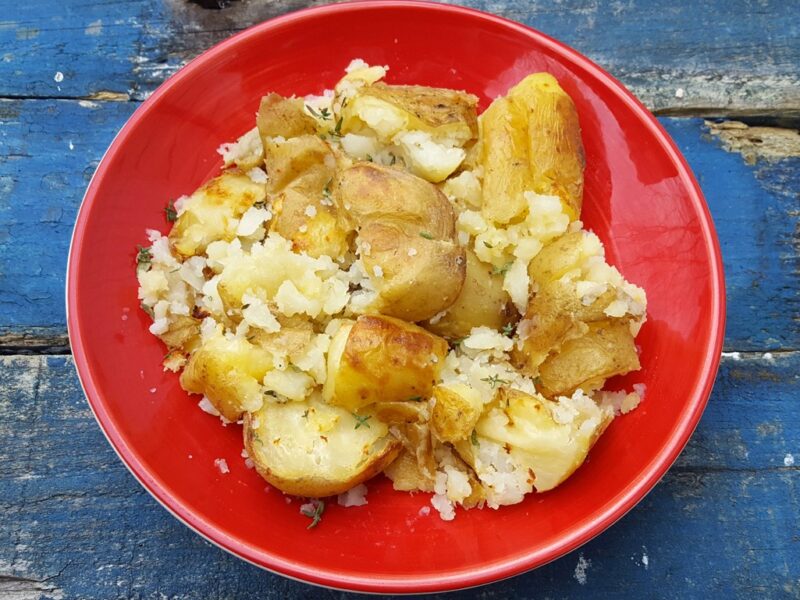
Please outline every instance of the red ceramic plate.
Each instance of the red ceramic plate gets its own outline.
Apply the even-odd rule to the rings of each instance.
[[[681,451],[702,414],[717,369],[724,326],[724,286],[718,242],[701,191],[674,143],[644,107],[612,77],[569,47],[521,25],[470,9],[435,4],[388,1],[333,5],[295,13],[256,26],[209,50],[167,81],[136,112],[113,143],[90,184],[77,220],[68,271],[68,322],[76,366],[91,407],[112,445],[140,482],[177,517],[200,534],[247,561],[293,578],[333,587],[376,592],[418,592],[462,588],[501,579],[544,564],[578,547],[615,522],[652,488]],[[649,297],[649,320],[638,339],[644,368],[613,385],[647,384],[646,399],[639,409],[613,423],[576,474],[557,490],[499,510],[460,511],[453,523],[420,514],[428,495],[396,493],[384,479],[369,483],[368,506],[347,509],[331,505],[319,527],[310,531],[298,508],[243,465],[240,427],[223,428],[180,389],[177,377],[160,369],[164,347],[146,331],[150,320],[138,308],[134,263],[135,245],[145,242],[145,227],[167,229],[162,210],[168,200],[192,191],[220,167],[216,147],[252,127],[259,99],[264,93],[308,94],[332,87],[352,57],[390,66],[389,81],[461,88],[480,96],[482,107],[531,71],[550,71],[573,98],[580,116],[587,159],[584,222],[604,240],[610,259],[629,279],[644,287]],[[232,472],[224,476],[214,467],[215,458],[226,458]]]

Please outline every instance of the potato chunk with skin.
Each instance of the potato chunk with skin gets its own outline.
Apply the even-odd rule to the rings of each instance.
[[[482,163],[484,167],[483,195],[484,199],[483,213],[486,218],[499,223],[509,223],[521,217],[526,207],[523,191],[532,191],[538,194],[558,196],[571,220],[579,218],[581,212],[585,161],[578,117],[574,104],[551,74],[537,73],[528,76],[510,90],[506,97],[495,100],[481,117],[482,145]]]
[[[275,137],[289,138],[316,133],[316,121],[309,115],[305,113],[303,100],[299,98],[285,98],[274,92],[262,97],[256,119],[257,128],[264,143]]]
[[[228,340],[219,335],[207,340],[193,353],[180,377],[181,387],[191,393],[204,394],[221,414],[225,418],[231,421],[239,420],[243,412],[256,410],[261,407],[263,396],[260,382],[264,376],[273,366],[273,358],[271,353],[242,339]]]
[[[325,255],[336,258],[345,255],[349,248],[349,234],[339,225],[335,212],[335,207],[321,204],[322,194],[311,197],[304,195],[291,187],[278,194],[273,200],[272,209],[275,214],[270,228],[292,242],[292,249],[297,252],[304,252],[314,257]]]
[[[354,411],[377,402],[408,401],[414,402],[430,396],[448,350],[447,342],[419,327],[393,318],[382,316],[360,316],[353,325],[344,324],[333,337],[328,355],[328,373],[323,391],[324,398],[328,403]]]
[[[560,352],[550,357],[540,366],[539,371],[544,395],[551,396],[569,394],[579,388],[589,391],[601,388],[608,378],[640,369],[640,364],[633,336],[627,323],[618,321],[594,323],[588,326],[588,332],[583,336],[567,341],[562,347]]]
[[[438,385],[432,390],[435,401],[431,414],[431,427],[434,434],[443,442],[454,443],[469,438],[483,410],[483,403],[480,393],[476,390],[462,383],[454,383],[445,385]]]
[[[367,412],[357,417],[346,410],[325,403],[314,397],[303,402],[265,403],[260,410],[244,415],[244,439],[245,447],[259,474],[270,483],[285,493],[308,497],[323,497],[342,493],[379,473],[395,459],[400,451],[401,444],[388,433],[388,427]]]
[[[452,304],[461,291],[466,270],[465,251],[455,242],[455,216],[453,208],[445,196],[433,185],[415,176],[393,168],[364,163],[345,170],[335,185],[334,194],[341,217],[349,228],[359,228],[358,240],[362,248],[362,260],[372,284],[378,293],[378,300],[371,310],[410,321],[420,321],[431,317]]]
[[[387,142],[401,130],[425,131],[437,137],[447,137],[462,145],[478,136],[476,111],[478,99],[474,95],[450,89],[413,85],[388,85],[380,82],[361,88],[342,110],[343,130],[357,132],[366,126],[374,130],[383,141]]]
[[[426,322],[425,327],[435,333],[449,339],[458,339],[468,336],[473,328],[484,326],[499,330],[518,318],[518,314],[508,294],[503,288],[503,277],[493,272],[492,265],[480,261],[471,249],[466,251],[466,271],[464,284],[459,295],[451,306],[446,310],[445,314],[433,322]]]
[[[590,449],[614,417],[611,408],[602,408],[580,392],[570,397],[560,397],[557,402],[516,390],[502,388],[476,425],[477,445],[468,440],[456,444],[457,451],[474,470],[485,487],[490,506],[517,503],[534,487],[539,493],[552,489],[569,477],[584,461]]]
[[[169,239],[172,247],[179,256],[186,257],[202,254],[209,243],[219,240],[230,241],[234,239],[239,220],[246,211],[256,203],[264,201],[266,196],[265,185],[254,182],[246,175],[237,170],[230,170],[204,184],[192,194],[169,234]]]

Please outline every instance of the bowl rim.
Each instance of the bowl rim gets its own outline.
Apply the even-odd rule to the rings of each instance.
[[[701,190],[687,162],[672,139],[650,111],[613,76],[574,49],[526,25],[476,9],[424,0],[363,0],[308,8],[273,18],[245,29],[204,51],[161,84],[134,112],[113,139],[92,176],[78,211],[68,251],[65,296],[68,334],[73,354],[73,361],[84,395],[101,430],[121,461],[147,492],[184,525],[222,549],[258,567],[294,580],[335,589],[377,593],[419,593],[463,589],[498,581],[540,567],[573,551],[597,536],[621,518],[650,492],[673,464],[693,433],[707,404],[719,367],[725,327],[725,290],[722,257],[713,221]],[[466,572],[376,578],[344,574],[283,559],[231,537],[226,532],[176,501],[162,481],[154,477],[137,458],[123,436],[115,429],[90,369],[77,312],[69,308],[76,306],[77,261],[82,251],[88,217],[98,197],[97,191],[113,157],[123,149],[127,138],[137,125],[177,83],[191,76],[212,58],[252,38],[306,19],[321,17],[332,13],[369,11],[408,8],[471,17],[510,29],[522,34],[591,74],[622,102],[656,138],[661,148],[677,167],[679,177],[688,192],[689,200],[700,216],[700,227],[705,247],[713,259],[710,266],[712,314],[713,320],[701,369],[701,381],[688,401],[686,411],[667,442],[638,477],[627,486],[601,515],[544,548],[509,559],[497,561]]]

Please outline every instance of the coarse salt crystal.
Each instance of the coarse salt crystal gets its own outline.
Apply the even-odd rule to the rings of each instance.
[[[228,465],[226,460],[222,458],[218,458],[214,460],[214,464],[221,474],[226,474],[230,472]]]
[[[378,265],[373,266],[373,272],[376,277],[383,277],[383,272],[382,268]]]
[[[417,255],[418,251],[416,250],[417,249],[412,247],[408,249],[408,253],[407,251],[409,257],[413,257],[413,256]]]
[[[305,209],[304,214],[309,217],[311,218],[315,217],[317,213],[317,208],[312,205],[308,205]]]

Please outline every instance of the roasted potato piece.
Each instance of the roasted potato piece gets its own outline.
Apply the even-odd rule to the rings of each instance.
[[[382,141],[387,142],[401,130],[425,131],[437,137],[448,137],[461,145],[478,137],[477,116],[476,112],[478,97],[462,91],[414,85],[389,85],[379,82],[361,88],[342,110],[343,130],[357,132],[367,127],[376,132]]]
[[[357,417],[344,409],[328,405],[316,397],[302,402],[265,403],[260,410],[244,415],[244,439],[245,447],[259,474],[270,483],[285,493],[308,497],[322,497],[342,493],[379,473],[396,458],[402,445],[388,433],[388,427],[367,412]]]
[[[483,200],[482,213],[487,220],[499,223],[509,223],[523,216],[528,204],[524,196],[524,191],[531,191],[533,187],[525,113],[507,98],[497,98],[480,117],[481,135],[481,163],[484,169],[483,180]]]
[[[170,350],[177,349],[188,353],[194,350],[199,342],[199,334],[200,320],[190,316],[174,315],[171,318],[171,322],[168,330],[158,336],[167,346]]]
[[[314,135],[306,135],[279,141],[267,140],[264,145],[266,170],[269,176],[267,189],[272,195],[290,187],[310,198],[322,198],[323,191],[335,175],[336,159],[328,144]]]
[[[532,281],[539,285],[543,286],[560,278],[571,271],[579,269],[581,264],[589,254],[584,246],[586,236],[584,231],[566,233],[542,248],[530,261],[528,271]]]
[[[464,284],[459,295],[453,304],[448,308],[443,316],[434,322],[426,322],[425,327],[435,333],[449,339],[458,339],[468,336],[473,327],[485,326],[498,330],[518,319],[518,314],[508,294],[503,288],[503,276],[495,273],[492,266],[479,260],[471,250],[466,250],[466,270]]]
[[[570,394],[579,388],[589,391],[601,388],[607,379],[615,375],[620,375],[639,369],[640,365],[635,343],[628,324],[622,321],[590,323],[586,335],[565,342],[560,351],[543,362],[539,369],[544,394],[550,396]]]
[[[207,340],[193,353],[180,377],[180,382],[183,389],[191,393],[204,394],[224,418],[233,421],[239,420],[243,412],[258,410],[263,402],[263,396],[260,382],[268,371],[273,368],[273,358],[271,353],[242,339],[227,340],[220,334]]]
[[[380,316],[360,316],[353,325],[344,324],[333,337],[327,357],[328,372],[323,392],[325,400],[329,403],[353,411],[377,402],[408,401],[413,402],[429,397],[442,366],[448,350],[447,342],[419,327],[390,317]]]
[[[540,492],[553,489],[573,473],[584,461],[590,449],[614,417],[611,409],[600,407],[585,395],[559,398],[557,402],[516,390],[502,388],[476,426],[477,444],[467,440],[457,443],[455,448],[484,484],[490,506],[517,503],[534,487]]]
[[[456,383],[439,385],[433,388],[433,396],[435,400],[431,414],[431,427],[432,431],[440,441],[454,443],[469,438],[483,410],[483,401],[478,391],[464,384]]]
[[[550,354],[559,352],[566,341],[585,335],[588,323],[609,320],[603,311],[616,296],[616,292],[612,289],[607,290],[590,305],[583,305],[573,282],[554,281],[542,286],[530,301],[525,317],[520,323],[517,331],[522,341],[522,347],[515,346],[511,354],[516,366],[532,376],[537,375],[539,367]]]
[[[293,250],[306,253],[314,257],[325,255],[336,258],[345,255],[350,245],[350,235],[339,224],[334,207],[325,205],[320,202],[322,194],[310,198],[290,187],[277,195],[273,200],[272,209],[275,213],[270,229],[293,241]]]
[[[563,90],[553,76],[547,73],[537,73],[528,76],[510,90],[506,97],[495,100],[481,117],[484,213],[486,218],[499,223],[509,223],[521,217],[527,205],[523,195],[523,191],[532,191],[538,194],[558,196],[571,220],[579,219],[582,203],[585,159],[576,109],[571,99]]]
[[[529,157],[533,179],[534,191],[538,194],[559,196],[572,221],[580,217],[583,194],[585,159],[578,116],[574,103],[567,93],[562,89],[555,78],[548,73],[536,73],[528,76],[510,90],[508,96],[519,109],[528,113],[527,131],[529,138]]]
[[[246,175],[237,170],[230,170],[204,184],[192,194],[169,234],[170,243],[177,254],[184,258],[203,253],[209,243],[218,240],[230,241],[235,237],[238,221],[246,210],[258,202],[264,201],[266,194],[265,185],[254,182]]]
[[[273,137],[281,137],[286,139],[304,135],[312,135],[316,133],[316,121],[304,111],[304,101],[300,98],[285,98],[274,92],[262,97],[256,119],[257,128],[265,146]]]
[[[398,86],[376,83],[359,89],[342,109],[343,131],[374,137],[382,144],[393,146],[401,155],[406,166],[415,174],[431,182],[441,182],[456,170],[466,157],[466,150],[462,147],[476,138],[478,132],[476,112],[477,97],[453,90],[418,86]]]
[[[367,163],[357,165],[344,171],[335,185],[334,197],[346,228],[360,228],[358,239],[363,249],[362,260],[372,283],[379,295],[373,310],[410,321],[420,321],[431,317],[452,304],[460,293],[466,270],[464,250],[455,243],[455,213],[447,198],[433,185],[415,176],[393,168]]]
[[[384,470],[384,474],[393,482],[393,489],[400,491],[417,491],[434,492],[434,480],[423,473],[419,466],[416,456],[412,453],[404,449],[400,454],[398,458],[393,462]]]

